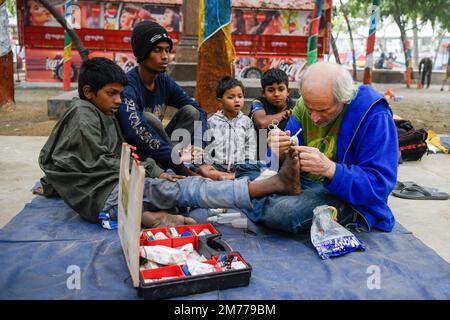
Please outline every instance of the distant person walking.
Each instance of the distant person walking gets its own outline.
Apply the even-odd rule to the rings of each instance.
[[[386,68],[389,69],[393,69],[395,60],[396,60],[396,56],[393,52],[389,52],[386,63]]]
[[[419,74],[420,84],[420,88],[423,88],[425,84],[425,77],[427,80],[427,88],[429,88],[431,79],[432,69],[433,63],[431,59],[427,57],[420,59],[419,68]]]
[[[448,48],[448,59],[446,73],[445,79],[443,81],[442,86],[440,90],[441,91],[443,91],[446,83],[449,82],[449,92],[450,90],[450,43],[447,48]]]

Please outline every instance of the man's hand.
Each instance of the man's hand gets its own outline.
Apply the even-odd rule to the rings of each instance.
[[[186,178],[184,177],[186,176],[178,175],[171,175],[165,172],[164,172],[158,177],[161,179],[167,180],[172,182],[176,182],[178,180]]]
[[[336,168],[336,164],[325,156],[325,155],[316,148],[304,146],[296,146],[292,147],[299,151],[300,165],[302,171],[311,173],[316,175],[320,175],[325,177],[331,180],[334,176]]]
[[[268,137],[268,145],[271,149],[271,152],[275,154],[277,158],[281,161],[283,161],[286,154],[287,154],[289,146],[291,146],[290,136],[290,132],[289,130],[284,132],[278,129],[274,129],[269,132]]]

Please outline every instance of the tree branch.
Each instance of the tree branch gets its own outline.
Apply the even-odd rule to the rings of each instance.
[[[85,48],[82,42],[76,33],[67,23],[64,17],[50,4],[48,0],[38,0],[55,18],[58,22],[70,36],[73,40],[74,44],[78,51],[81,57],[82,61],[85,61],[89,59],[89,49]]]

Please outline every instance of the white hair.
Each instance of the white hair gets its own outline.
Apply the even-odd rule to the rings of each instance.
[[[331,66],[329,76],[327,80],[324,84],[328,83],[332,85],[332,91],[336,101],[343,103],[349,103],[353,98],[356,91],[356,88],[354,84],[353,79],[350,73],[346,68],[339,64],[333,64],[326,62],[317,62],[308,68],[303,74],[299,82],[299,87],[301,92],[303,82],[307,82],[308,76],[309,78],[317,67],[321,68]]]

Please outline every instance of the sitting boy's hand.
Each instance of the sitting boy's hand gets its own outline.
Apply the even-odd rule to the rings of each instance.
[[[283,116],[284,121],[285,120],[289,119],[292,114],[292,110],[290,109],[288,110],[286,110]]]
[[[167,180],[172,182],[176,182],[178,180],[186,178],[184,177],[186,176],[178,175],[171,175],[165,172],[164,172],[158,177],[161,179]]]

